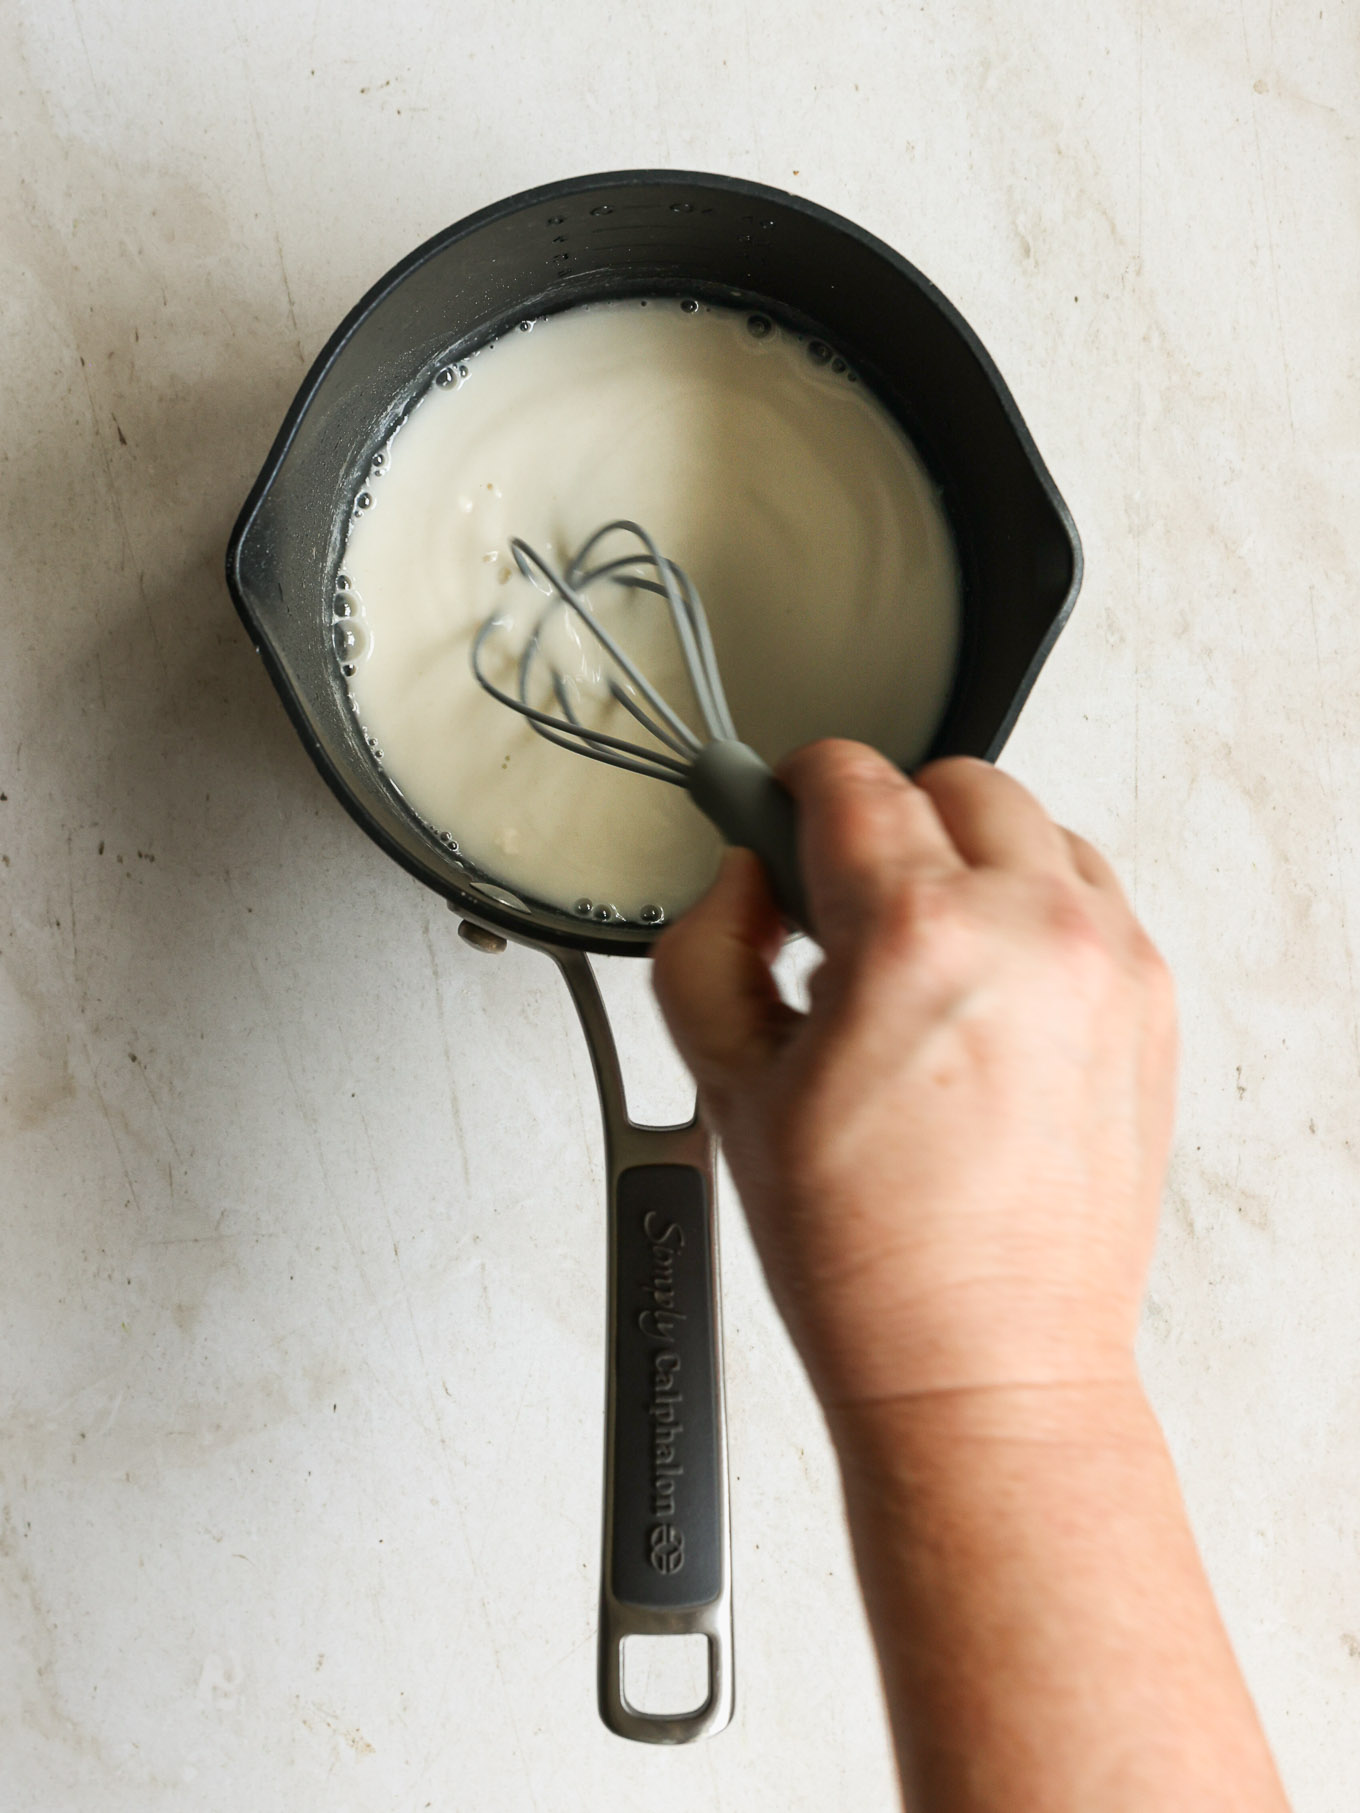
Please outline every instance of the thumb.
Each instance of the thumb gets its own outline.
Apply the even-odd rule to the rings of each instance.
[[[728,849],[717,878],[707,894],[661,937],[654,951],[653,983],[661,1009],[682,1057],[701,1084],[722,1086],[764,1063],[787,1036],[790,1025],[800,1017],[782,1002],[769,967],[784,940],[781,922],[758,859],[746,849]]]

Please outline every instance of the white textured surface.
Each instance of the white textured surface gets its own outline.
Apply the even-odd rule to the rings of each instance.
[[[592,1705],[601,1338],[600,1150],[586,1061],[556,977],[527,954],[484,961],[453,940],[451,919],[353,830],[310,769],[233,617],[219,577],[226,530],[306,363],[356,294],[412,244],[476,206],[556,174],[651,163],[729,170],[798,190],[854,216],[904,250],[965,310],[1005,371],[1085,535],[1088,585],[1007,758],[1063,816],[1111,849],[1180,975],[1185,1019],[1184,1108],[1143,1350],[1217,1586],[1300,1810],[1343,1813],[1360,1782],[1360,1156],[1354,907],[1360,875],[1360,492],[1354,324],[1360,311],[1355,18],[1337,4],[956,6],[613,4],[61,4],[10,0],[0,24],[4,293],[0,764],[3,1122],[0,1193],[0,1813],[357,1813],[466,1808],[562,1813],[647,1803],[759,1811],[887,1808],[891,1772],[824,1439],[730,1213],[727,1264],[740,1679],[737,1724],[712,1744],[661,1754],[607,1737]]]

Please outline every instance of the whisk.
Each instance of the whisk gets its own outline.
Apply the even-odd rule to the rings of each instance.
[[[806,926],[807,914],[797,862],[794,800],[757,752],[738,739],[729,710],[704,609],[693,582],[677,564],[661,554],[649,533],[635,522],[619,519],[606,524],[589,536],[561,573],[521,538],[509,543],[519,572],[549,598],[519,653],[516,693],[500,688],[485,672],[484,654],[491,637],[511,627],[508,617],[494,612],[480,627],[470,652],[474,676],[490,695],[528,720],[540,736],[580,755],[683,788],[728,842],[754,850],[764,865],[778,906],[795,924]],[[664,598],[706,734],[698,734],[662,696],[591,609],[586,593],[603,581]],[[649,735],[648,744],[623,738],[584,724],[573,703],[569,681],[544,650],[544,636],[552,617],[563,609],[575,615],[609,657],[608,693]],[[624,533],[640,544],[635,550],[589,564],[605,537]],[[530,701],[540,665],[546,667],[556,711],[539,708]]]

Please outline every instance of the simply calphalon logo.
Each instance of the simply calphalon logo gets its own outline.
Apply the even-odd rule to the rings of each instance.
[[[650,1534],[650,1563],[656,1571],[663,1574],[672,1574],[680,1571],[684,1561],[684,1534],[678,1527],[672,1524],[663,1523],[655,1525]]]
[[[663,1574],[674,1574],[684,1566],[685,1554],[684,1534],[678,1520],[680,1483],[685,1471],[681,1455],[683,1395],[681,1384],[682,1360],[675,1346],[686,1318],[680,1307],[679,1269],[686,1242],[680,1225],[651,1210],[643,1218],[642,1226],[649,1245],[650,1272],[640,1287],[648,1306],[638,1314],[638,1326],[651,1345],[648,1415],[651,1426],[650,1507],[653,1522],[649,1536],[649,1558],[652,1568]]]

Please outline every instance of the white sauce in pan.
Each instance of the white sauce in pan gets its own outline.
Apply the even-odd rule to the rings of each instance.
[[[387,444],[355,516],[343,561],[352,701],[389,777],[423,819],[455,838],[463,855],[509,890],[570,908],[585,900],[636,921],[647,905],[674,917],[708,884],[721,846],[682,790],[581,758],[542,741],[524,721],[480,691],[469,668],[472,636],[492,611],[511,616],[518,630],[496,638],[487,665],[513,691],[514,659],[545,600],[514,569],[508,542],[519,535],[561,566],[597,526],[614,517],[636,518],[690,575],[705,602],[737,731],[769,760],[826,734],[856,737],[908,765],[924,753],[947,702],[959,640],[959,594],[956,552],[932,482],[894,419],[827,349],[744,313],[652,299],[584,306],[508,334],[433,387]],[[686,716],[690,698],[662,602],[606,584],[591,591],[602,620]],[[586,719],[619,735],[637,735],[637,725],[602,693],[599,659],[575,636],[558,634],[553,647],[580,684]]]

